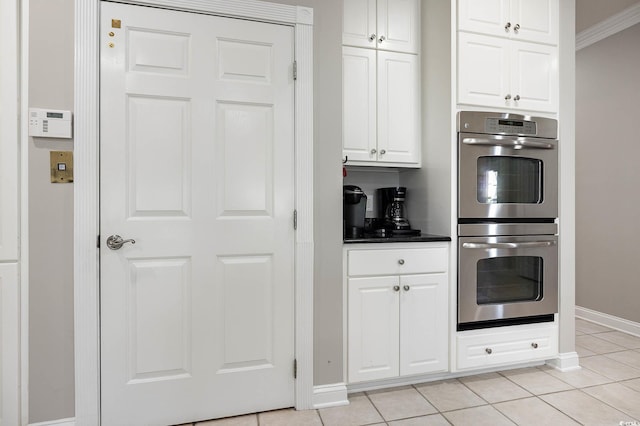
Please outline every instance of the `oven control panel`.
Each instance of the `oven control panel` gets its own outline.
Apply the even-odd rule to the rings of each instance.
[[[536,123],[533,121],[519,120],[499,118],[486,118],[485,123],[485,132],[492,134],[506,134],[525,135],[536,136]]]

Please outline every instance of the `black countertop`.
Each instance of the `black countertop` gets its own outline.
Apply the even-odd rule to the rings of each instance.
[[[409,236],[402,236],[402,235],[387,237],[367,236],[360,238],[348,239],[344,239],[344,244],[367,243],[393,243],[416,242],[441,242],[443,241],[450,242],[451,238],[447,236],[428,234],[419,234],[421,235]]]

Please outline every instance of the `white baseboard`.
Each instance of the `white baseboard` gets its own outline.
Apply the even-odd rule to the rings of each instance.
[[[575,309],[575,317],[586,320],[611,328],[640,337],[640,323],[613,316],[608,314],[582,307],[576,306]]]
[[[337,383],[333,384],[314,386],[313,395],[313,408],[318,409],[345,405],[349,404],[347,393],[347,388],[345,383]]]
[[[75,418],[65,418],[67,419],[62,419],[50,421],[35,423],[30,423],[29,426],[75,426]]]
[[[547,365],[549,365],[562,372],[567,372],[571,371],[580,370],[579,359],[577,352],[569,352],[567,353],[560,353],[557,358],[552,359],[547,361]]]

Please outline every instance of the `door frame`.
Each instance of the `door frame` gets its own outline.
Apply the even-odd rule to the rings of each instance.
[[[99,249],[97,245],[99,233],[99,140],[100,0],[75,1],[74,29],[75,33],[74,132],[75,147],[74,212],[74,271],[75,381],[75,420],[78,425],[100,425],[100,344]],[[297,361],[297,377],[295,385],[295,409],[313,409],[313,220],[313,9],[254,0],[119,0],[119,2],[134,5],[153,6],[180,11],[186,11],[290,25],[294,28],[294,57],[297,64],[297,78],[295,82],[294,116],[295,176],[295,207],[298,217],[294,249],[295,291],[295,357]]]

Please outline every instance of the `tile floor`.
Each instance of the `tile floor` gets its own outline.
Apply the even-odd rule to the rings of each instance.
[[[352,426],[373,425],[409,426],[470,425],[478,426],[523,425],[609,425],[640,424],[640,338],[620,332],[587,321],[576,319],[576,347],[583,369],[576,371],[563,373],[546,366],[519,369],[376,391],[349,395],[350,405],[346,406],[307,411],[281,410],[197,423],[196,426]]]

